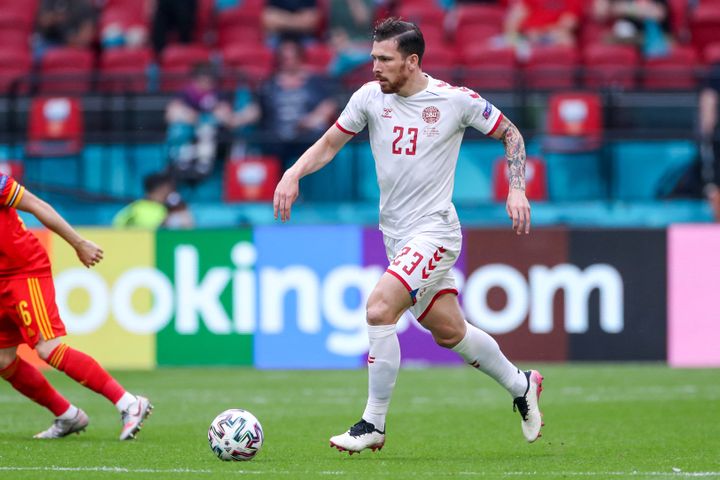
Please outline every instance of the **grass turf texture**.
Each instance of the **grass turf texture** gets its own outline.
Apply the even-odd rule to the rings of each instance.
[[[119,380],[133,391],[149,395],[156,408],[136,442],[119,442],[120,416],[108,402],[53,371],[47,374],[53,384],[91,416],[88,432],[53,441],[33,440],[32,435],[50,425],[51,415],[15,392],[7,383],[0,383],[0,479],[112,479],[256,478],[275,479],[361,478],[365,479],[482,478],[720,478],[720,370],[673,370],[661,365],[578,364],[542,366],[545,382],[541,405],[546,423],[541,440],[528,445],[521,435],[519,414],[512,412],[510,397],[490,379],[469,368],[402,369],[388,420],[388,437],[383,451],[350,456],[329,448],[328,437],[347,429],[362,413],[366,396],[366,371],[258,371],[250,369],[162,369],[152,372],[114,372]],[[218,460],[209,449],[205,432],[216,414],[232,406],[248,409],[262,421],[266,438],[264,448],[252,462],[229,463]]]

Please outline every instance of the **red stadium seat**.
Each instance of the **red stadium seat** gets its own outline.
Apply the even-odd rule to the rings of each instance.
[[[272,51],[263,45],[231,45],[226,47],[222,50],[223,62],[225,68],[232,74],[245,76],[247,80],[253,82],[260,82],[265,80],[272,74],[274,63],[274,55]]]
[[[690,27],[692,42],[700,52],[708,44],[718,40],[720,37],[720,2],[711,2],[703,1],[693,10],[690,21]]]
[[[31,72],[32,62],[31,56],[27,50],[19,49],[15,49],[10,46],[0,49],[0,93],[7,94],[14,86],[19,94],[29,91],[29,83],[27,77]],[[26,81],[22,81],[24,77]]]
[[[223,195],[225,202],[243,202],[272,201],[275,187],[280,178],[281,166],[277,158],[264,156],[262,157],[246,157],[242,159],[227,161],[225,167]]]
[[[569,153],[593,151],[597,150],[601,147],[603,130],[602,113],[602,103],[598,94],[586,92],[561,92],[550,96],[547,116],[547,133],[543,141],[543,149],[547,152],[556,152]]]
[[[492,89],[503,90],[512,89],[515,85],[516,68],[515,53],[512,48],[505,48],[497,49],[486,43],[479,44],[468,44],[461,53],[463,68],[459,78],[459,83],[468,87],[481,90]]]
[[[698,60],[697,55],[693,49],[689,47],[674,47],[668,56],[646,60],[643,70],[643,87],[647,89],[692,89],[696,87],[697,81],[697,74]]]
[[[244,4],[240,7],[218,12],[217,19],[218,43],[222,48],[229,45],[249,42],[254,43],[263,43],[264,33],[261,20],[262,10],[261,4]]]
[[[23,18],[22,25],[27,27],[28,33],[31,29],[35,22],[37,12],[40,0],[25,0],[21,1],[15,0],[0,0],[0,11],[7,15],[9,14],[16,15]]]
[[[703,59],[706,64],[720,64],[720,41],[711,43],[706,46],[703,52]]]
[[[483,44],[491,40],[492,38],[501,34],[501,25],[470,25],[468,24],[457,28],[454,37],[454,43],[459,50],[462,50],[471,45]]]
[[[636,85],[636,75],[640,56],[635,46],[597,43],[586,46],[582,53],[585,67],[584,74],[584,86],[591,88],[596,88],[613,86],[632,90]]]
[[[541,158],[535,157],[527,157],[526,162],[526,196],[529,200],[540,201],[547,200],[547,180],[545,163]],[[500,202],[506,201],[509,191],[509,169],[506,157],[498,157],[495,162],[493,168],[492,180],[493,186],[493,197],[495,201]]]
[[[426,24],[442,24],[445,13],[437,4],[427,4],[413,3],[409,4],[401,3],[398,9],[398,15],[402,18],[422,26]]]
[[[461,4],[457,7],[458,23],[458,29],[467,25],[478,26],[496,26],[500,28],[503,24],[505,17],[506,9],[500,5],[478,4],[469,4]]]
[[[439,79],[453,84],[455,71],[458,63],[458,54],[454,48],[438,44],[427,45],[422,61],[422,70]]]
[[[27,155],[37,157],[52,157],[74,155],[78,154],[82,150],[84,130],[81,104],[79,99],[67,97],[37,97],[32,100],[28,125],[28,141],[26,149]]]
[[[118,48],[104,51],[101,58],[99,86],[101,90],[111,92],[133,92],[138,93],[146,91],[148,87],[148,69],[153,59],[153,53],[148,49],[132,49]]]
[[[88,50],[69,47],[59,47],[47,51],[42,58],[40,64],[40,91],[47,93],[86,93],[90,88],[94,64],[94,57],[92,51]]]
[[[328,45],[320,43],[314,43],[305,48],[305,64],[310,67],[310,69],[317,73],[324,74],[326,73],[334,57],[334,52]]]
[[[174,44],[166,47],[162,52],[160,61],[161,73],[161,77],[160,86],[162,91],[176,91],[180,89],[185,85],[189,78],[189,74],[193,67],[198,64],[210,62],[210,52],[206,47],[196,44],[186,45]]]
[[[568,89],[575,87],[575,77],[578,60],[577,52],[574,48],[555,46],[534,46],[529,58],[522,67],[526,87],[537,89]]]

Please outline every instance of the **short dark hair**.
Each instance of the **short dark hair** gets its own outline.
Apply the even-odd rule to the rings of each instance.
[[[156,190],[161,187],[166,186],[174,187],[174,181],[171,175],[163,171],[149,174],[144,177],[143,182],[143,188],[145,193],[148,194]]]
[[[398,46],[396,46],[405,59],[408,55],[414,54],[418,55],[420,64],[424,55],[425,45],[424,37],[418,26],[414,23],[401,20],[395,17],[391,17],[380,21],[376,25],[373,34],[373,41],[380,42],[390,39],[396,39]]]

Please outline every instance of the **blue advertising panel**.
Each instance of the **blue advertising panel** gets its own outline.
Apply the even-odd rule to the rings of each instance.
[[[255,365],[259,368],[357,368],[363,364],[367,350],[367,337],[365,323],[365,301],[383,269],[362,266],[362,228],[354,226],[280,226],[259,227],[254,230],[254,241],[257,253],[255,266],[257,291],[257,322],[254,339]]]

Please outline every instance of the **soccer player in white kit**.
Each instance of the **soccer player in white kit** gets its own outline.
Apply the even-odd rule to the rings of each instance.
[[[522,432],[529,443],[539,438],[542,420],[538,405],[543,377],[535,370],[522,372],[505,357],[494,339],[465,320],[457,299],[457,291],[451,270],[460,253],[462,238],[459,220],[451,200],[458,154],[465,128],[472,127],[504,143],[510,172],[510,189],[505,208],[518,235],[530,233],[530,208],[525,193],[525,149],[523,139],[516,126],[488,101],[473,91],[435,79],[422,72],[421,63],[425,46],[422,34],[415,24],[389,17],[375,27],[371,54],[376,81],[366,84],[356,91],[335,124],[285,172],[274,193],[274,215],[284,221],[289,220],[291,207],[299,194],[299,179],[325,166],[353,136],[367,126],[380,189],[380,224],[390,265],[367,300],[369,395],[362,418],[347,431],[330,439],[331,446],[351,454],[366,449],[379,450],[385,443],[385,420],[400,365],[400,351],[396,328],[397,321],[408,308],[431,334],[437,344],[455,351],[470,365],[488,374],[509,392],[513,399],[513,408],[520,411]]]

